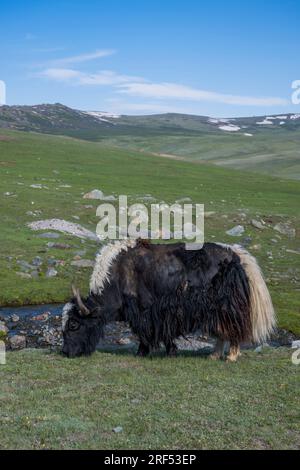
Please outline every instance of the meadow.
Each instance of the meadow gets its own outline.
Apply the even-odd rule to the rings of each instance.
[[[209,165],[163,158],[138,151],[108,147],[107,143],[82,141],[74,138],[1,130],[0,149],[0,217],[0,306],[62,302],[68,300],[72,281],[86,294],[91,268],[76,268],[71,263],[78,258],[93,259],[99,247],[97,243],[62,234],[53,241],[68,245],[68,250],[49,246],[50,239],[40,238],[41,233],[32,231],[26,224],[39,219],[57,218],[75,222],[93,231],[98,220],[95,214],[99,201],[83,199],[84,193],[98,188],[108,195],[126,194],[133,203],[150,194],[159,201],[172,202],[183,197],[205,205],[205,241],[245,242],[261,265],[273,298],[279,326],[300,335],[299,244],[299,216],[300,188],[296,181]],[[112,352],[99,351],[89,358],[67,359],[53,351],[37,349],[8,352],[6,365],[0,365],[0,449],[285,449],[299,449],[298,367],[291,362],[291,350],[284,348],[266,348],[261,352],[245,351],[236,364],[210,360],[201,353],[182,353],[175,359],[164,357],[159,353],[148,359],[136,358],[132,351]],[[20,269],[38,257],[41,262],[36,277],[31,277]],[[287,223],[297,231],[295,237],[279,233],[274,228],[278,222]],[[226,234],[227,230],[239,224],[246,228],[242,237],[232,237]],[[47,268],[54,259],[57,276],[47,277]],[[252,224],[252,219],[265,221],[264,229],[258,229]]]
[[[101,143],[84,141],[72,138],[1,130],[0,159],[1,188],[0,201],[1,224],[0,305],[22,305],[65,301],[69,298],[71,282],[75,282],[83,292],[87,292],[91,268],[79,269],[71,264],[81,250],[85,252],[83,257],[92,260],[99,247],[94,241],[84,241],[62,233],[57,241],[67,244],[71,247],[65,250],[47,247],[48,240],[41,237],[26,225],[30,222],[42,219],[57,218],[75,222],[95,232],[97,222],[96,211],[99,201],[83,199],[83,194],[97,188],[109,195],[127,194],[131,202],[150,194],[158,200],[170,203],[187,196],[195,203],[203,203],[209,216],[205,220],[205,240],[237,243],[246,238],[248,248],[257,258],[263,269],[276,309],[280,326],[300,334],[299,243],[299,216],[300,188],[298,182],[257,173],[239,171],[211,165],[194,163],[163,158],[140,152],[110,147]],[[31,263],[37,255],[43,262],[37,277],[28,279],[19,276],[21,262]],[[292,238],[274,231],[277,222],[290,223],[296,230],[296,236]],[[245,231],[242,237],[233,237],[226,234],[227,230],[239,224],[244,225]],[[46,277],[47,263],[57,260],[57,277]],[[252,219],[264,220],[266,229],[259,230],[251,224]],[[31,186],[42,185],[42,189]]]

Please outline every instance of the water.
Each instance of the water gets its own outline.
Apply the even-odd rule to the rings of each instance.
[[[0,316],[5,317],[14,314],[18,315],[21,318],[36,316],[45,312],[49,312],[54,315],[61,315],[64,304],[46,304],[42,305],[36,305],[16,307],[4,307],[0,308]]]

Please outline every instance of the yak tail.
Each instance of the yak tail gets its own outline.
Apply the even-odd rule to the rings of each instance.
[[[242,247],[238,245],[234,245],[230,247],[239,257],[241,261],[241,264],[245,271],[248,278],[250,289],[250,312],[252,327],[252,339],[254,342],[261,343],[265,342],[270,335],[274,330],[276,323],[276,318],[271,298],[260,268],[255,258],[251,255]]]

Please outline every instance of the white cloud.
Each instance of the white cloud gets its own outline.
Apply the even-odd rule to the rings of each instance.
[[[51,79],[58,81],[67,81],[71,79],[78,78],[76,77],[80,76],[80,72],[77,71],[72,69],[56,68],[48,68],[38,74],[38,75]]]
[[[288,103],[287,100],[276,97],[254,97],[225,94],[198,89],[172,83],[137,83],[128,83],[121,86],[119,90],[120,93],[142,97],[160,99],[174,99],[198,101],[204,101],[234,105],[259,106],[267,106],[284,105]]]
[[[71,82],[78,85],[96,85],[100,86],[103,85],[118,86],[130,82],[143,79],[139,77],[129,76],[123,74],[119,74],[113,71],[105,70],[101,71],[97,73],[87,73],[78,71],[73,69],[63,68],[48,68],[39,73],[39,75],[44,77],[58,81],[64,81]]]
[[[75,56],[67,57],[53,61],[52,60],[52,64],[59,66],[70,64],[80,63],[89,61],[113,55],[116,51],[112,49],[104,49],[102,50],[98,50],[94,52],[90,53],[83,54]]]

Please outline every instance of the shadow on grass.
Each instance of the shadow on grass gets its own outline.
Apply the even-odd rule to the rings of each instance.
[[[98,347],[96,351],[102,353],[108,353],[113,355],[126,356],[135,356],[137,352],[137,346],[117,346],[111,345],[113,346]],[[208,348],[202,348],[198,350],[181,350],[177,351],[177,356],[173,357],[176,359],[176,357],[208,357],[211,353],[213,349],[206,347]],[[146,357],[141,357],[141,359],[164,358],[168,358],[164,349],[159,349],[161,350],[154,351]]]

